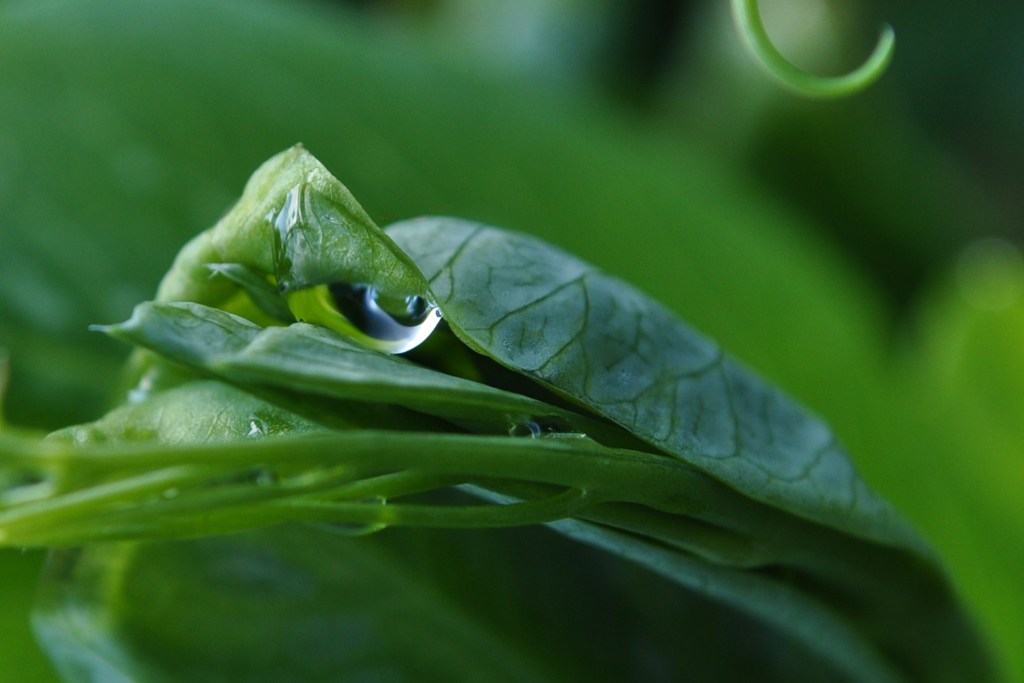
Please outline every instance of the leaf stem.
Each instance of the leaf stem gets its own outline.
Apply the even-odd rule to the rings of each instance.
[[[604,524],[643,532],[689,552],[733,566],[756,566],[780,562],[825,575],[836,574],[835,562],[821,563],[822,554],[800,552],[806,544],[833,549],[824,557],[849,558],[844,550],[858,545],[851,540],[842,542],[829,529],[794,518],[747,499],[682,462],[656,454],[607,448],[586,440],[573,440],[351,430],[308,436],[277,437],[253,442],[229,442],[186,447],[153,446],[76,448],[63,444],[0,437],[0,467],[30,468],[59,482],[57,494],[0,508],[0,545],[46,546],[128,538],[168,538],[208,535],[293,521],[328,521],[398,525],[506,526],[523,524],[526,518],[549,522],[561,508],[562,516],[584,515]],[[460,485],[469,484],[536,504],[522,509],[508,504],[459,512],[439,506],[377,505],[360,502],[372,498],[388,499]],[[552,491],[587,491],[585,502],[552,497]],[[252,472],[264,472],[267,477],[253,479]]]
[[[836,98],[854,94],[866,88],[874,82],[885,72],[893,56],[895,39],[894,30],[888,24],[882,27],[879,38],[871,55],[856,69],[844,75],[831,77],[810,74],[793,65],[775,46],[764,27],[759,8],[758,0],[732,0],[733,16],[739,32],[748,48],[761,65],[783,86],[803,96],[821,98]]]
[[[277,499],[312,499],[345,511],[344,504],[375,496],[386,498],[468,482],[521,481],[564,489],[585,490],[601,499],[670,506],[676,514],[714,514],[733,505],[712,502],[737,495],[681,462],[657,455],[608,449],[584,440],[558,440],[420,433],[348,431],[313,437],[281,437],[256,442],[211,444],[197,447],[155,448],[151,446],[78,449],[46,443],[7,450],[0,440],[0,464],[32,469],[76,486],[48,497],[5,507],[0,513],[0,544],[46,545],[57,535],[71,543],[91,541],[90,528],[107,538],[111,527],[120,524],[130,527],[156,520],[148,529],[160,533],[160,523],[171,529],[174,518],[212,517],[218,511],[252,507],[252,526],[264,526],[266,514],[278,523],[289,519],[262,507]],[[276,477],[272,482],[239,482],[235,476],[262,469]],[[76,540],[70,535],[72,522],[86,536]],[[410,519],[422,519],[414,508]],[[173,497],[162,495],[175,488]],[[510,516],[509,523],[522,523]]]
[[[448,528],[487,528],[521,526],[545,523],[573,516],[599,501],[592,491],[576,489],[568,489],[543,499],[501,504],[469,505],[431,505],[409,504],[380,505],[360,503],[300,500],[283,501],[280,505],[288,509],[290,518],[300,520],[308,516],[311,521],[338,522],[348,524],[372,524]]]
[[[846,673],[851,681],[862,681],[898,683],[907,679],[878,653],[870,640],[851,623],[847,616],[835,610],[829,602],[771,577],[704,562],[630,534],[613,531],[575,520],[563,520],[550,525],[562,533],[577,540],[608,551],[644,566],[672,581],[775,625]]]

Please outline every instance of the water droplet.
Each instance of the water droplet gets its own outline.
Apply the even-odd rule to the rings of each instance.
[[[255,477],[255,483],[259,486],[268,487],[277,484],[280,480],[279,476],[271,470],[262,469],[258,471]]]
[[[362,536],[378,532],[386,528],[387,525],[382,523],[364,524],[347,524],[339,523],[326,522],[315,525],[323,529],[340,535],[349,536]],[[388,502],[382,497],[377,496],[353,502],[370,505],[379,505],[384,506]]]
[[[269,425],[263,420],[255,416],[251,416],[249,419],[249,428],[246,437],[251,438],[257,438],[265,436],[269,433]]]
[[[0,506],[21,504],[53,495],[54,489],[54,482],[36,472],[20,471],[0,471]]]
[[[555,416],[546,416],[544,417],[535,417],[513,423],[509,429],[509,435],[514,437],[545,438],[551,437],[564,438],[585,438],[585,434],[576,431],[568,421],[563,418]]]
[[[178,496],[180,492],[179,488],[173,487],[163,490],[161,496],[165,499],[172,499]]]
[[[227,484],[244,484],[248,485],[253,484],[257,486],[266,487],[272,486],[280,483],[280,477],[276,471],[262,467],[253,467],[241,471],[235,472],[218,481],[218,483]]]
[[[542,436],[543,430],[540,424],[532,419],[527,421],[515,423],[509,427],[509,436],[536,438]]]
[[[441,314],[437,306],[419,294],[397,295],[381,293],[384,287],[347,280],[342,264],[330,263],[324,258],[325,246],[335,239],[324,234],[333,235],[344,226],[334,214],[330,204],[321,211],[318,202],[327,201],[307,184],[299,184],[289,190],[280,209],[267,215],[277,234],[274,258],[276,283],[295,319],[329,328],[347,335],[373,349],[395,354],[411,350],[428,338],[441,320]]]
[[[441,319],[440,311],[423,297],[418,295],[406,296],[399,300],[388,301],[379,296],[378,291],[373,286],[360,284],[332,283],[327,288],[336,307],[359,331],[378,342],[392,353],[402,353],[419,345],[431,334]]]
[[[129,390],[127,394],[126,400],[128,404],[137,404],[142,402],[148,398],[154,391],[155,387],[155,379],[158,373],[157,369],[150,369],[140,378],[136,386]]]
[[[442,319],[438,308],[422,296],[383,297],[373,285],[335,282],[330,284],[303,288],[288,294],[288,304],[297,320],[324,326],[347,335],[373,349],[394,354],[404,353],[419,345],[429,337]]]
[[[290,230],[294,228],[302,220],[301,205],[301,199],[300,195],[302,187],[301,185],[295,185],[286,195],[284,203],[282,207],[273,218],[273,223],[281,238],[282,242],[284,242]]]

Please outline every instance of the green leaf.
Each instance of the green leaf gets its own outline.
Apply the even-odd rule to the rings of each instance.
[[[453,330],[473,349],[539,381],[558,393],[620,424],[641,439],[692,464],[752,498],[853,534],[885,543],[910,546],[927,553],[908,526],[859,477],[829,428],[775,388],[728,358],[716,344],[686,326],[667,310],[630,286],[537,239],[455,219],[424,219],[389,226],[388,232],[418,264],[430,282],[431,291]]]
[[[419,543],[389,550],[363,539],[353,542],[301,525],[234,537],[175,544],[120,544],[65,551],[51,559],[34,625],[67,680],[142,681],[400,681],[565,681],[557,660],[542,661],[501,615],[469,607],[464,591],[442,591],[428,579],[437,552]]]
[[[67,672],[71,670],[136,672],[135,680],[264,679],[386,680],[386,672],[402,672],[410,680],[540,680],[581,681],[664,680],[825,680],[835,675],[816,658],[739,614],[620,561],[605,552],[566,542],[540,528],[490,533],[392,530],[372,537],[348,540],[306,527],[291,526],[244,535],[184,543],[107,546],[55,554],[48,567],[35,624]]]
[[[118,407],[94,423],[66,428],[50,435],[49,440],[67,442],[80,448],[107,443],[131,443],[192,444],[246,439],[323,430],[320,425],[269,404],[247,393],[218,382],[197,381],[156,394],[143,403]]]
[[[237,280],[211,281],[211,266],[237,262],[254,271],[274,277],[283,291],[326,282],[377,282],[384,295],[414,295],[422,280],[409,260],[386,239],[347,189],[300,145],[272,157],[253,174],[237,204],[211,229],[200,234],[183,248],[158,290],[157,299],[168,301],[189,301],[213,305],[223,304],[239,287]]]
[[[588,434],[605,442],[634,445],[639,443],[601,421],[590,419],[532,398],[426,368],[398,357],[379,353],[324,328],[300,323],[285,327],[259,328],[241,318],[221,310],[187,302],[171,303],[140,303],[128,322],[103,328],[108,334],[143,347],[195,369],[254,390],[268,387],[341,399],[401,405],[478,432],[505,434],[533,420],[540,425],[553,425],[570,437]]]
[[[275,487],[249,477],[239,480],[232,471],[281,471],[282,466],[322,468],[326,464],[362,467],[367,472],[388,471],[396,465],[486,477],[538,477],[552,483],[581,485],[581,477],[597,490],[635,496],[633,505],[582,513],[596,522],[586,533],[558,524],[558,530],[639,562],[679,584],[769,622],[857,681],[900,680],[900,673],[874,655],[874,638],[881,638],[896,664],[912,679],[942,680],[943,670],[956,678],[969,670],[984,678],[984,663],[974,661],[976,645],[940,578],[928,568],[885,549],[846,541],[785,519],[768,509],[750,509],[743,517],[749,525],[761,527],[755,549],[764,543],[783,552],[761,572],[730,569],[720,561],[705,561],[681,551],[710,541],[712,550],[726,539],[707,535],[713,528],[662,515],[636,515],[636,504],[656,504],[668,510],[691,509],[712,524],[728,514],[742,514],[743,502],[698,477],[687,479],[682,464],[643,458],[642,454],[604,452],[566,442],[525,439],[489,439],[355,432],[318,440],[260,439],[244,446],[222,441],[189,451],[158,449],[101,452],[71,451],[68,463],[84,470],[133,467],[146,474],[149,491],[161,494],[171,486],[175,495],[138,498],[125,488],[107,501],[108,509],[79,500],[71,515],[41,519],[36,533],[69,533],[72,540],[82,522],[117,528],[151,516],[168,527],[172,514],[210,488],[209,470],[220,471],[231,488],[271,501]],[[217,531],[215,509],[199,515],[196,530],[205,534]],[[267,523],[270,508],[245,510],[245,524]],[[805,557],[785,554],[787,538]],[[792,566],[794,570],[770,571],[776,562]],[[628,537],[608,530],[608,526],[629,530]],[[10,515],[0,527],[15,530]],[[696,545],[679,544],[688,533]],[[828,569],[831,562],[835,574],[810,571]],[[161,532],[142,528],[149,538]],[[22,534],[27,519],[16,522]],[[44,532],[47,522],[59,528]],[[389,521],[403,523],[400,515]]]
[[[30,611],[34,605],[35,592],[30,588],[37,586],[46,552],[29,552],[13,549],[0,550],[0,573],[3,577],[0,589],[0,638],[2,656],[0,660],[0,675],[6,680],[22,679],[40,683],[53,683],[60,680],[39,644],[27,627]]]
[[[920,319],[921,349],[912,360],[915,371],[913,388],[915,397],[928,396],[931,432],[942,437],[931,439],[932,465],[926,475],[937,480],[932,486],[945,494],[950,480],[958,481],[961,504],[950,506],[944,498],[915,501],[934,527],[948,531],[946,555],[952,566],[960,567],[959,587],[987,621],[994,640],[1007,655],[1007,680],[1024,680],[1024,653],[1015,645],[1024,639],[1024,613],[1006,607],[1019,602],[1022,595],[1018,568],[1024,565],[1024,501],[1019,494],[1024,484],[1024,468],[1020,467],[1024,444],[1024,354],[1024,259],[1017,248],[998,239],[979,240],[962,253],[956,268],[932,293]],[[940,431],[941,424],[961,425],[954,441]]]

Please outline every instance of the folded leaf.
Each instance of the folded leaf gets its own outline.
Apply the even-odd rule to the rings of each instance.
[[[268,386],[350,400],[398,404],[483,432],[503,434],[532,420],[555,425],[567,433],[601,435],[612,441],[627,442],[629,438],[608,425],[522,395],[426,368],[395,356],[378,353],[324,328],[300,323],[287,327],[258,328],[244,319],[217,309],[184,302],[139,304],[129,322],[102,328],[108,333],[203,372],[253,388]]]
[[[427,218],[388,227],[388,232],[425,272],[433,295],[452,328],[472,348],[547,385],[564,396],[620,424],[641,439],[687,461],[755,499],[860,536],[886,543],[924,548],[905,522],[860,479],[829,427],[773,387],[727,357],[717,345],[690,329],[671,313],[630,286],[537,239],[460,220]]]

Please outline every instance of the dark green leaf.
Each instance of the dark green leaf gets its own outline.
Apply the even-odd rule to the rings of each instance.
[[[453,329],[469,346],[514,370],[523,372],[567,397],[620,424],[640,438],[698,467],[752,498],[857,535],[886,543],[923,548],[908,526],[862,482],[829,427],[773,387],[725,356],[717,345],[690,329],[671,313],[630,286],[535,238],[458,220],[428,218],[390,226],[387,231],[415,260],[430,281],[431,291]]]
[[[64,551],[51,560],[35,627],[67,680],[140,681],[332,681],[343,682],[410,681],[511,682],[567,680],[558,660],[541,660],[500,614],[470,608],[463,592],[445,593],[429,581],[430,564],[438,561],[429,547],[407,546],[403,552],[384,552],[379,543],[351,542],[308,527],[289,527],[256,534],[178,544],[123,544]]]

